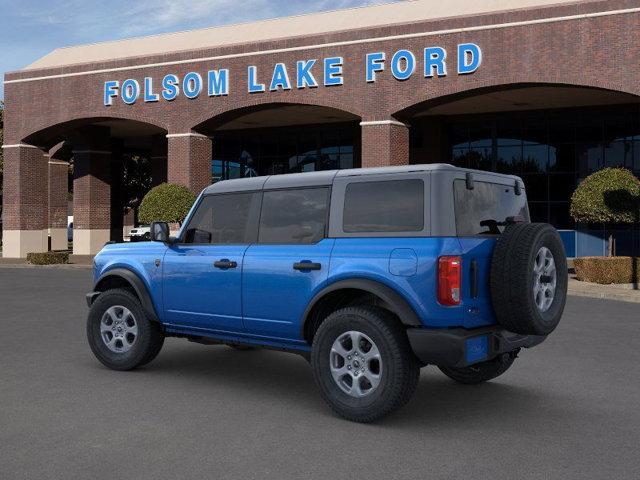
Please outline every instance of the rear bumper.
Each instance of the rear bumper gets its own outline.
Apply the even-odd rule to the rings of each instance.
[[[408,328],[407,333],[413,352],[422,363],[459,368],[489,360],[501,354],[510,352],[520,348],[531,348],[543,342],[547,336],[523,335],[513,333],[498,327],[488,327],[468,330],[460,328],[446,329]]]

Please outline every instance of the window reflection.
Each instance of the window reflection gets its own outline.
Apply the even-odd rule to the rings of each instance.
[[[314,127],[299,127],[220,132],[214,138],[212,169],[212,178],[214,182],[222,179],[325,170],[351,168],[355,167],[356,157],[354,153],[359,142],[360,134],[358,123],[348,123]]]
[[[569,202],[571,194],[581,179],[594,172],[605,167],[623,167],[631,169],[640,175],[640,111],[637,105],[612,108],[571,109],[555,111],[524,112],[471,116],[445,122],[446,151],[448,156],[445,160],[458,166],[518,175],[525,181],[533,221],[551,222],[558,228],[574,228],[574,224],[569,215]]]

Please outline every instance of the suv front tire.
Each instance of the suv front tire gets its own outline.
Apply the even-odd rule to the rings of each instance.
[[[91,306],[87,320],[87,336],[91,350],[101,363],[114,370],[130,370],[148,363],[158,355],[164,343],[164,336],[159,325],[149,319],[138,299],[129,291],[122,289],[112,289],[100,294]]]
[[[405,331],[394,316],[385,310],[376,307],[360,306],[341,309],[331,314],[320,326],[314,338],[311,357],[311,362],[316,382],[326,403],[339,415],[351,421],[366,423],[374,421],[398,409],[408,402],[415,390],[419,379],[419,364],[412,352]]]

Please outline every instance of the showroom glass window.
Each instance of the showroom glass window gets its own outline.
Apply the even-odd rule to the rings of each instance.
[[[462,167],[493,171],[521,176],[525,183],[532,221],[548,222],[560,229],[572,229],[576,227],[569,214],[569,202],[572,193],[581,179],[604,167],[626,167],[640,175],[640,114],[638,106],[619,105],[614,107],[549,110],[530,112],[509,112],[471,116],[461,116],[445,121],[443,138],[444,148],[442,160]]]
[[[215,136],[213,148],[212,173],[213,182],[226,179],[278,174],[352,168],[359,166],[358,152],[360,139],[359,124],[350,122],[345,124],[332,124],[310,127],[303,126],[282,128],[223,131]]]

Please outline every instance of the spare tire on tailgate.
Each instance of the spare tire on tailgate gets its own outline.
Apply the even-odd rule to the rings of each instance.
[[[492,303],[498,322],[506,329],[515,333],[537,335],[547,335],[555,329],[559,322],[565,306],[568,279],[567,262],[563,244],[558,233],[552,225],[541,223],[515,223],[507,226],[497,241],[491,262],[490,287]]]

